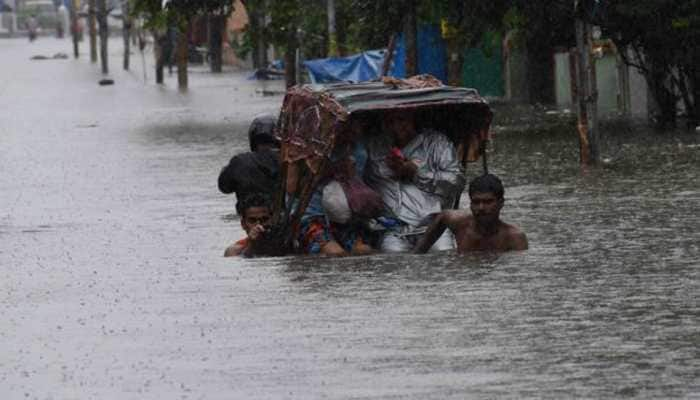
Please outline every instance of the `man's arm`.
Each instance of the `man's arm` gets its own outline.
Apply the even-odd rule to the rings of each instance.
[[[528,241],[525,234],[518,229],[516,227],[511,235],[511,246],[512,250],[527,250],[529,246]]]
[[[241,245],[237,243],[230,246],[225,250],[224,257],[233,257],[241,255],[245,249],[246,248]]]
[[[424,191],[436,194],[444,198],[449,198],[462,192],[465,185],[464,171],[458,159],[456,150],[452,142],[444,135],[440,133],[434,132],[427,135],[425,139],[425,145],[428,151],[427,157],[418,167],[413,180],[420,189]]]
[[[448,228],[454,232],[459,224],[466,220],[466,216],[463,212],[456,210],[447,210],[438,214],[437,216],[429,226],[424,234],[423,234],[414,248],[414,253],[426,253],[444,232]]]

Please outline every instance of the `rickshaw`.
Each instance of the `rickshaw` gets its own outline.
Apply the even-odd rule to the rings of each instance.
[[[430,75],[420,75],[407,79],[385,78],[381,80],[361,83],[341,83],[325,85],[300,85],[290,88],[286,93],[276,127],[276,134],[280,141],[281,182],[273,202],[272,220],[264,241],[260,241],[258,253],[273,256],[295,252],[295,241],[299,232],[301,218],[313,192],[324,179],[332,165],[331,156],[336,146],[356,139],[349,136],[348,128],[353,120],[380,122],[383,114],[389,111],[413,114],[419,127],[430,127],[447,135],[454,143],[463,167],[482,159],[486,169],[485,147],[492,115],[489,105],[474,89],[446,86]],[[382,134],[379,129],[369,130],[367,134]]]

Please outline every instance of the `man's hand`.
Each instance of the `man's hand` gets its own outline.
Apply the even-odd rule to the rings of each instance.
[[[264,226],[260,224],[257,224],[259,225],[255,225],[253,228],[252,227],[248,233],[248,235],[251,241],[255,241],[257,240],[264,234],[265,230]]]
[[[405,180],[409,180],[413,178],[416,173],[418,168],[416,164],[410,160],[405,159],[397,156],[393,154],[387,155],[387,166],[393,171],[394,175],[397,179]]]

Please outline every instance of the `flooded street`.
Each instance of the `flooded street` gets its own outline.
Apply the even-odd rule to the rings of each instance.
[[[0,398],[7,399],[287,399],[700,398],[700,133],[659,134],[635,128],[609,128],[605,164],[597,170],[580,171],[576,134],[560,132],[522,132],[497,126],[488,161],[507,187],[503,219],[519,225],[528,235],[531,249],[523,253],[458,255],[452,252],[424,255],[383,255],[335,260],[307,257],[244,260],[222,258],[225,247],[243,236],[232,197],[219,193],[215,179],[232,154],[247,150],[247,127],[256,113],[278,111],[282,97],[260,95],[261,85],[236,72],[214,77],[199,65],[190,72],[190,91],[178,93],[175,77],[166,75],[165,87],[154,86],[152,69],[145,84],[138,52],[132,56],[133,73],[121,72],[121,42],[110,42],[113,86],[98,87],[99,67],[86,59],[29,61],[32,55],[70,51],[70,42],[44,37],[31,45],[24,39],[0,40],[0,341]]]

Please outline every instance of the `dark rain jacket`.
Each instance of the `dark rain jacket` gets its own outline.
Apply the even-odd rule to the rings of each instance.
[[[251,193],[261,193],[273,198],[279,187],[279,176],[280,172],[279,151],[266,149],[255,152],[244,153],[234,156],[230,161],[222,170],[218,178],[218,186],[220,191],[227,194],[235,192],[238,199],[240,199]]]

